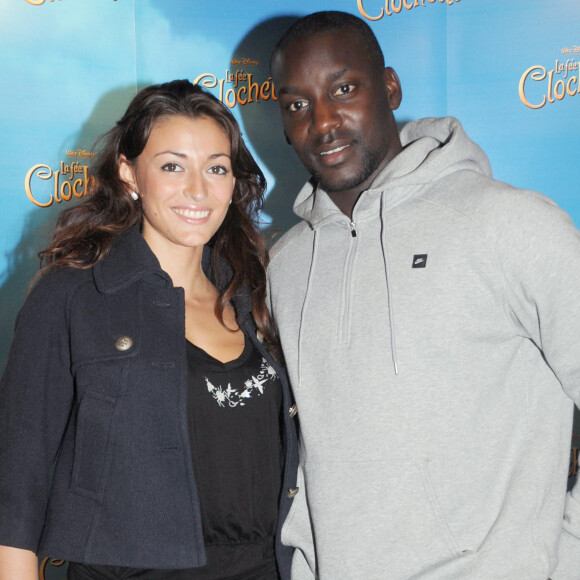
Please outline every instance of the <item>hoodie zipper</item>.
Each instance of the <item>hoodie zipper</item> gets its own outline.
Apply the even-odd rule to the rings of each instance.
[[[350,341],[351,313],[351,304],[352,286],[354,277],[352,272],[355,258],[358,236],[356,225],[354,221],[347,222],[350,232],[349,246],[346,258],[342,282],[340,311],[339,322],[339,343],[346,344]]]

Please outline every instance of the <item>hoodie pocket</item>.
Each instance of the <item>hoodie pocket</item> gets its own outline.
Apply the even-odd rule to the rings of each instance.
[[[71,485],[71,489],[76,492],[91,497],[97,497],[101,486],[102,475],[108,452],[109,434],[116,398],[93,392],[86,392],[80,402],[77,417]]]
[[[461,554],[451,533],[430,480],[427,460],[411,461],[395,458],[387,460],[370,462],[308,463],[304,467],[304,472],[307,500],[311,516],[318,574],[323,578],[376,579],[409,579],[429,569],[435,569],[467,554]]]

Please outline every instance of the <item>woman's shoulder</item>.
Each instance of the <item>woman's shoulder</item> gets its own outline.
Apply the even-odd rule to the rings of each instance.
[[[69,266],[60,266],[49,270],[44,273],[41,272],[31,286],[31,290],[49,288],[53,291],[62,288],[64,289],[81,284],[93,278],[93,267],[85,268],[80,268]]]
[[[67,297],[79,290],[79,288],[88,283],[94,285],[92,268],[84,269],[76,268],[68,266],[64,266],[49,270],[45,273],[40,273],[36,279],[32,282],[27,296],[26,303],[35,303],[52,304],[63,303],[67,301]]]

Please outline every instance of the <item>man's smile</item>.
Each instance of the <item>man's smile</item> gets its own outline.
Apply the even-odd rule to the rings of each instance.
[[[319,155],[323,156],[332,154],[337,153],[345,149],[351,145],[343,145],[328,151],[321,151]]]

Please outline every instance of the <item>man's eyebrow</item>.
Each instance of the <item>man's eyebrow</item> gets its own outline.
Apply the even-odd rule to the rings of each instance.
[[[284,86],[277,90],[277,95],[294,94],[300,94],[302,90],[298,87],[290,85],[286,87]],[[337,80],[350,70],[347,66],[346,68],[341,69],[329,74],[326,79],[330,82],[333,82]]]
[[[327,78],[331,82],[336,80],[338,79],[346,73],[349,69],[350,68],[346,67],[342,69],[330,74]]]
[[[278,95],[292,94],[296,94],[300,92],[298,88],[293,86],[289,86],[287,87],[283,87],[275,91],[279,94]]]

